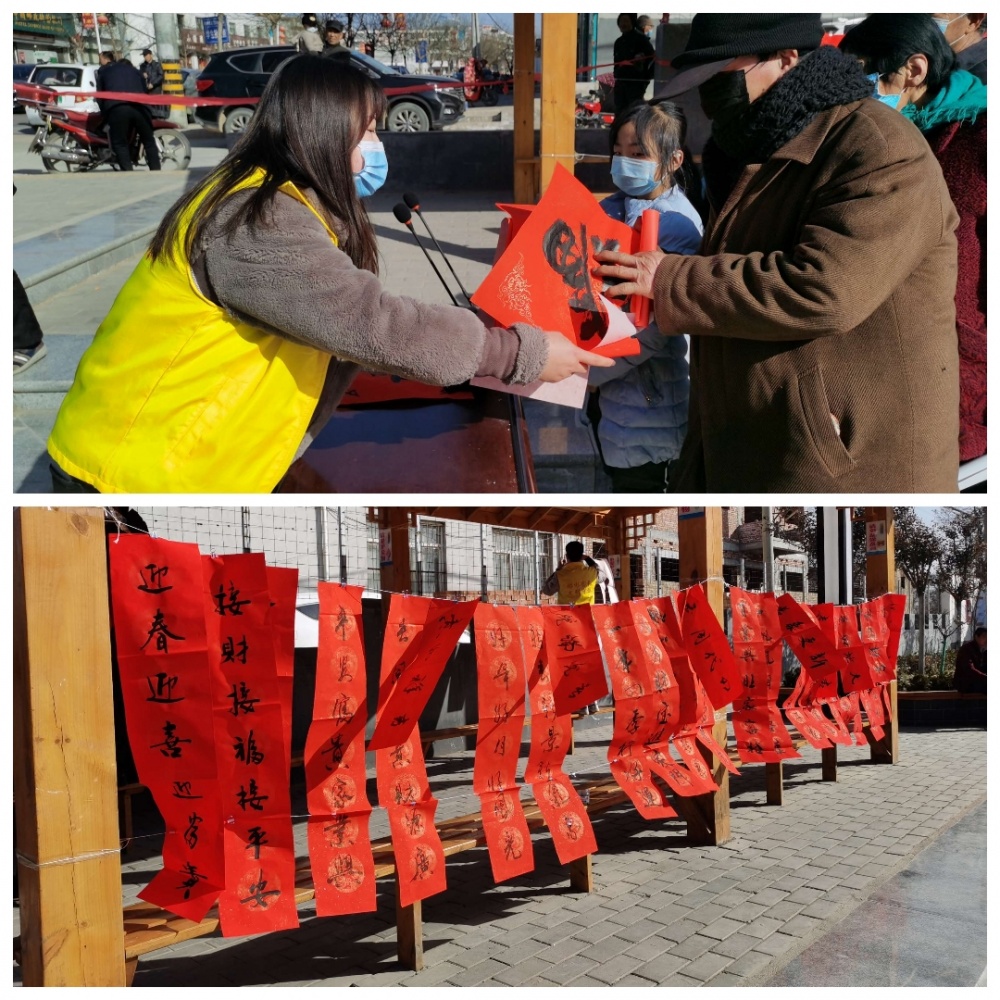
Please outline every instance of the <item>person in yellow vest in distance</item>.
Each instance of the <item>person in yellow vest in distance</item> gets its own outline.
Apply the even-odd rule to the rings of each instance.
[[[486,325],[474,312],[387,293],[379,281],[377,240],[363,201],[380,188],[389,172],[385,151],[374,129],[387,108],[383,89],[347,61],[306,54],[291,57],[270,78],[252,120],[227,158],[172,206],[82,358],[48,442],[55,492],[148,493],[264,493],[273,491],[331,416],[359,369],[388,373],[439,386],[452,386],[486,374],[512,384],[557,380],[614,362],[582,350],[562,335],[521,323],[510,329]]]
[[[578,541],[572,541],[566,544],[564,560],[558,569],[552,573],[542,588],[542,593],[548,596],[557,595],[557,603],[561,605],[573,605],[594,604],[596,600],[596,592],[600,574],[597,563],[592,559],[584,555],[583,545]],[[596,702],[587,706],[584,711],[590,714],[596,713],[598,707]]]

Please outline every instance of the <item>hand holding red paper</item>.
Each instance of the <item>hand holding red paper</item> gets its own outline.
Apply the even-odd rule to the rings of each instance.
[[[615,298],[625,298],[631,296],[641,296],[653,299],[653,282],[660,263],[666,255],[658,249],[632,254],[614,251],[602,251],[594,256],[600,265],[593,270],[596,277],[616,279],[619,283],[610,287],[607,294]]]

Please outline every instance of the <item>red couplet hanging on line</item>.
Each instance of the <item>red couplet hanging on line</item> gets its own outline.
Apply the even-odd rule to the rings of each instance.
[[[217,758],[223,805],[226,887],[218,901],[223,936],[239,936],[297,927],[299,922],[295,900],[295,866],[288,769],[279,680],[270,620],[271,603],[264,555],[254,553],[202,558],[213,696]]]
[[[564,864],[596,852],[597,846],[592,827],[584,803],[563,770],[563,762],[569,749],[572,721],[568,713],[560,714],[554,691],[550,666],[543,647],[549,642],[541,607],[518,607],[516,613],[523,634],[527,639],[524,649],[531,717],[531,742],[525,777],[532,786],[534,797],[549,830],[560,862]]]
[[[640,215],[638,248],[639,252],[656,250],[658,246],[660,219],[660,213],[653,209],[647,209]],[[639,331],[650,324],[651,299],[641,295],[633,295],[631,301],[634,324]]]
[[[308,838],[317,912],[321,916],[375,911],[376,907],[375,870],[369,831],[371,808],[367,798],[364,736],[367,719],[367,680],[362,617],[362,588],[322,582],[318,584],[319,606],[319,631],[313,716],[305,746],[305,768],[309,814]]]
[[[282,731],[285,738],[285,750],[286,766],[290,772],[291,750],[292,702],[294,679],[294,654],[295,650],[294,633],[298,576],[298,569],[268,566],[266,570],[268,590],[271,598],[270,622],[278,681],[278,693],[282,716]]]
[[[719,710],[733,700],[739,678],[736,661],[722,626],[708,602],[704,589],[698,584],[685,591],[681,624],[682,638],[693,668],[701,682],[714,709]],[[776,620],[774,626],[776,634],[774,641],[780,641]]]
[[[533,849],[516,777],[520,745],[525,721],[527,677],[521,627],[513,608],[479,604],[474,615],[478,688],[479,720],[473,780],[473,787],[480,798],[483,823],[494,879],[498,883],[534,869]]]
[[[223,827],[212,719],[212,700],[200,554],[197,545],[128,534],[109,541],[111,599],[118,663],[129,738],[140,781],[149,788],[166,825],[163,850],[164,867],[138,896],[188,920],[201,921],[225,886],[225,866],[221,833]]]
[[[545,633],[544,657],[549,667],[557,711],[561,715],[578,711],[609,693],[590,605],[540,607]]]

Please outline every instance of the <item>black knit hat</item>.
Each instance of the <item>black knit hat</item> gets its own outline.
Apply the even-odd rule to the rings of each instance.
[[[726,59],[732,60],[740,56],[768,53],[786,49],[815,49],[820,45],[823,35],[821,14],[696,14],[693,20],[691,34],[684,52],[673,59],[672,64],[677,70]]]
[[[696,14],[692,23],[692,31],[685,50],[672,60],[672,67],[684,71],[668,81],[655,95],[662,99],[676,97],[702,84],[739,56],[758,55],[787,49],[810,50],[819,47],[824,33],[820,14]]]

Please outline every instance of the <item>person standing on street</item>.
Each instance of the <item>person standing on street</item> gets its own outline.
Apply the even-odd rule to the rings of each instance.
[[[13,374],[16,375],[30,367],[46,355],[47,350],[43,342],[43,334],[27,294],[15,270],[13,277]],[[15,184],[14,189],[15,195],[17,190]]]
[[[147,48],[143,52],[143,62],[139,68],[147,94],[163,94],[164,73],[161,64],[155,59],[151,50]],[[147,106],[154,117],[163,115],[162,107],[158,106]]]
[[[957,654],[954,681],[954,688],[961,693],[986,693],[986,680],[987,676],[986,661],[987,629],[983,627],[977,627],[972,639],[961,646]]]
[[[324,47],[323,40],[319,33],[317,17],[315,13],[306,13],[302,17],[303,30],[295,37],[295,44],[298,52],[305,53],[322,54]]]
[[[117,98],[99,98],[98,102],[105,124],[109,131],[110,143],[120,170],[131,171],[133,167],[129,138],[130,128],[135,129],[145,149],[147,165],[151,171],[161,170],[159,153],[152,124],[152,114],[146,105],[136,104]],[[101,65],[96,74],[98,91],[141,94],[146,92],[146,85],[139,71],[123,61],[115,61],[112,52],[106,51],[100,54]]]
[[[712,212],[699,254],[601,252],[596,275],[621,281],[609,295],[652,297],[657,325],[666,336],[691,335],[691,388],[688,431],[670,487],[676,492],[956,492],[959,480],[959,365],[955,307],[958,217],[936,157],[913,122],[873,98],[874,86],[859,60],[822,43],[821,14],[696,14],[686,49],[672,61],[681,72],[659,96],[668,98],[695,88],[713,129],[701,163]]]
[[[613,53],[614,69],[614,111],[620,113],[633,104],[642,101],[653,73],[655,52],[649,39],[642,31],[638,30],[637,15],[633,13],[621,13],[618,18],[617,24],[621,34],[615,41]]]
[[[327,20],[325,24],[324,39],[322,54],[328,57],[338,57],[349,56],[350,50],[344,42],[344,24],[337,20]]]

